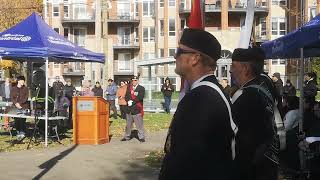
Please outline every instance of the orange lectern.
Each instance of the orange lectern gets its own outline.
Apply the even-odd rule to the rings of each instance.
[[[106,100],[101,97],[92,96],[94,97],[86,96],[78,96],[73,98],[73,142],[76,144],[101,144],[109,142],[109,105]]]

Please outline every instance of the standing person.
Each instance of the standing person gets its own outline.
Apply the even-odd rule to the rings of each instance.
[[[57,104],[59,93],[61,90],[64,90],[64,84],[60,81],[60,77],[58,76],[56,76],[55,80],[56,78],[55,83],[54,81],[52,86],[53,94],[53,99],[55,99],[55,104]],[[56,110],[58,107],[55,107]]]
[[[286,83],[283,89],[284,89],[283,95],[285,99],[286,98],[289,96],[296,96],[296,88],[294,87],[289,79],[287,79]]]
[[[126,126],[124,138],[120,140],[122,141],[126,141],[131,139],[131,132],[133,123],[135,123],[135,125],[138,131],[138,137],[140,142],[145,142],[144,126],[143,119],[144,112],[143,107],[143,99],[145,95],[145,89],[143,86],[139,85],[138,78],[137,76],[133,76],[131,80],[132,80],[132,83],[128,85],[128,88],[125,96],[125,100],[126,100],[128,105],[127,107],[126,122]]]
[[[91,90],[90,85],[91,83],[89,81],[85,81],[82,86],[82,91],[80,93],[81,96],[94,96],[94,94]]]
[[[223,90],[229,97],[231,93],[231,87],[230,87],[228,79],[222,79],[221,83],[220,83],[223,88]]]
[[[113,111],[113,115],[114,119],[117,119],[117,110],[115,105],[115,101],[116,97],[117,87],[115,83],[114,83],[112,79],[109,79],[108,81],[108,85],[106,91],[106,100],[108,101],[109,105],[109,113],[110,117],[112,117],[111,114],[111,110]]]
[[[8,102],[12,101],[11,100],[10,93],[11,95],[12,86],[10,80],[10,78],[6,78],[4,83],[2,84],[1,85],[1,92],[2,100]]]
[[[170,112],[170,107],[172,94],[174,90],[174,88],[170,81],[171,80],[167,77],[165,80],[165,83],[162,85],[161,90],[163,94],[165,102],[164,104],[165,112],[169,114]]]
[[[17,85],[13,87],[12,88],[11,99],[13,103],[14,106],[19,110],[25,109],[28,108],[27,99],[28,101],[29,94],[28,89],[25,85],[25,77],[23,76],[18,76],[17,79]],[[26,119],[24,118],[14,118],[14,124],[17,131],[17,139],[20,140],[24,138],[25,137],[26,127]]]
[[[315,103],[315,98],[317,94],[317,77],[315,73],[313,72],[308,72],[310,73],[306,73],[304,79],[305,79],[304,86],[304,90],[303,94],[304,96],[305,102],[309,108],[310,109],[312,109]]]
[[[98,96],[103,97],[103,90],[101,86],[99,81],[97,81],[94,87],[93,89],[92,87],[92,91],[94,94],[94,96]]]
[[[72,102],[72,98],[74,95],[76,91],[75,87],[72,84],[71,79],[66,79],[66,84],[64,89],[65,93],[65,97],[69,100],[70,104],[69,103],[69,108],[68,115],[69,113],[68,122],[68,128],[72,128],[73,127],[72,122],[73,122],[72,119],[72,110],[73,106]]]
[[[277,101],[276,103],[281,115],[281,117],[284,117],[285,113],[282,107],[282,101],[284,89],[283,88],[283,82],[280,77],[280,73],[276,72],[275,72],[272,77],[272,80],[274,84],[276,92],[276,101]]]
[[[228,98],[223,94],[221,86],[214,75],[214,71],[217,65],[217,61],[220,57],[221,49],[221,45],[213,35],[206,31],[193,29],[185,29],[180,40],[175,56],[176,62],[176,67],[175,72],[188,82],[191,87],[189,92],[183,97],[179,103],[170,126],[164,147],[165,155],[163,160],[159,178],[161,180],[192,179],[208,179],[231,180],[230,171],[235,153],[234,148],[234,131],[236,131],[236,127],[233,122]]]
[[[127,90],[127,83],[126,85],[125,81],[121,81],[120,84],[120,86],[117,91],[116,95],[118,99],[118,103],[120,108],[121,117],[122,119],[126,119],[126,109],[127,103],[125,99],[125,97]]]
[[[237,152],[235,160],[235,171],[238,171],[238,179],[253,180],[278,180],[278,153],[277,155],[278,147],[274,146],[278,140],[277,137],[274,119],[274,99],[272,95],[267,82],[265,82],[261,75],[263,70],[265,56],[263,51],[259,48],[239,49],[234,50],[232,57],[232,64],[231,71],[236,83],[240,89],[236,92],[232,98],[232,104],[233,116],[239,129],[236,139],[236,146]]]

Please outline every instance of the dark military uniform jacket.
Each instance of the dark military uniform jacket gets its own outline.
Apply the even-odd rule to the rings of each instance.
[[[231,141],[234,134],[231,125],[227,106],[220,94],[213,88],[206,86],[200,86],[193,89],[185,95],[178,105],[169,129],[165,145],[165,153],[159,177],[160,180],[164,180],[197,179],[201,180],[214,179],[225,180],[229,179],[232,161]],[[206,77],[201,81],[209,81],[217,85],[222,90],[214,75]]]
[[[129,85],[127,90],[126,92],[125,99],[127,103],[130,100],[132,100],[132,106],[128,106],[127,109],[127,113],[129,114],[136,115],[142,113],[143,115],[143,99],[145,95],[145,88],[142,86],[138,84],[136,88],[131,92],[130,87],[131,89],[132,85]],[[131,95],[131,93],[132,93],[136,96],[136,99],[133,99]],[[140,107],[142,104],[142,110],[141,107]],[[139,106],[138,104],[139,104],[141,105]]]
[[[236,147],[235,170],[238,174],[238,179],[253,180],[259,180],[261,176],[265,178],[271,175],[271,177],[267,180],[274,180],[272,178],[277,168],[278,159],[277,155],[279,146],[276,131],[273,108],[274,104],[271,93],[269,97],[267,95],[257,88],[247,87],[251,85],[259,85],[260,87],[265,89],[269,92],[268,88],[261,78],[255,78],[247,83],[235,93],[232,99],[232,105],[233,117],[237,125],[239,130],[236,137]],[[241,91],[241,95],[237,94]]]

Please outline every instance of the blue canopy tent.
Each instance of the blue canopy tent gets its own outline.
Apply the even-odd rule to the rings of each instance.
[[[315,57],[320,57],[320,15],[318,15],[301,27],[290,33],[286,35],[271,41],[266,42],[260,45],[264,51],[267,59],[280,59],[301,58],[300,70],[301,69],[300,73],[299,84],[301,93],[300,94],[300,99],[299,112],[301,116],[299,123],[299,132],[303,132],[303,113],[304,99],[303,95],[304,89],[303,91],[304,63],[303,64],[304,58]],[[300,151],[300,158],[301,168],[304,169],[305,165],[304,157],[302,151]]]
[[[48,61],[61,62],[69,61],[86,62],[94,62],[105,63],[105,56],[100,53],[95,53],[80,47],[74,44],[63,37],[56,32],[48,25],[45,22],[40,16],[33,12],[29,17],[22,21],[20,23],[5,31],[0,33],[0,58],[3,58],[21,61],[45,62],[46,66],[46,72],[48,71]],[[45,106],[45,146],[47,146],[47,136],[48,114],[47,110],[48,108],[48,88],[46,87],[45,95],[46,99]],[[46,73],[46,80],[46,84],[48,84],[48,74]]]

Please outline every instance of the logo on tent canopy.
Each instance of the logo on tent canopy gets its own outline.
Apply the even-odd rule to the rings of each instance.
[[[0,40],[9,41],[17,41],[26,42],[31,40],[32,38],[30,36],[26,36],[21,34],[2,34],[4,35],[0,36]]]
[[[72,42],[65,41],[67,40],[57,38],[50,36],[48,36],[48,40],[50,43],[62,45],[69,46],[74,48],[76,46],[71,43]]]

